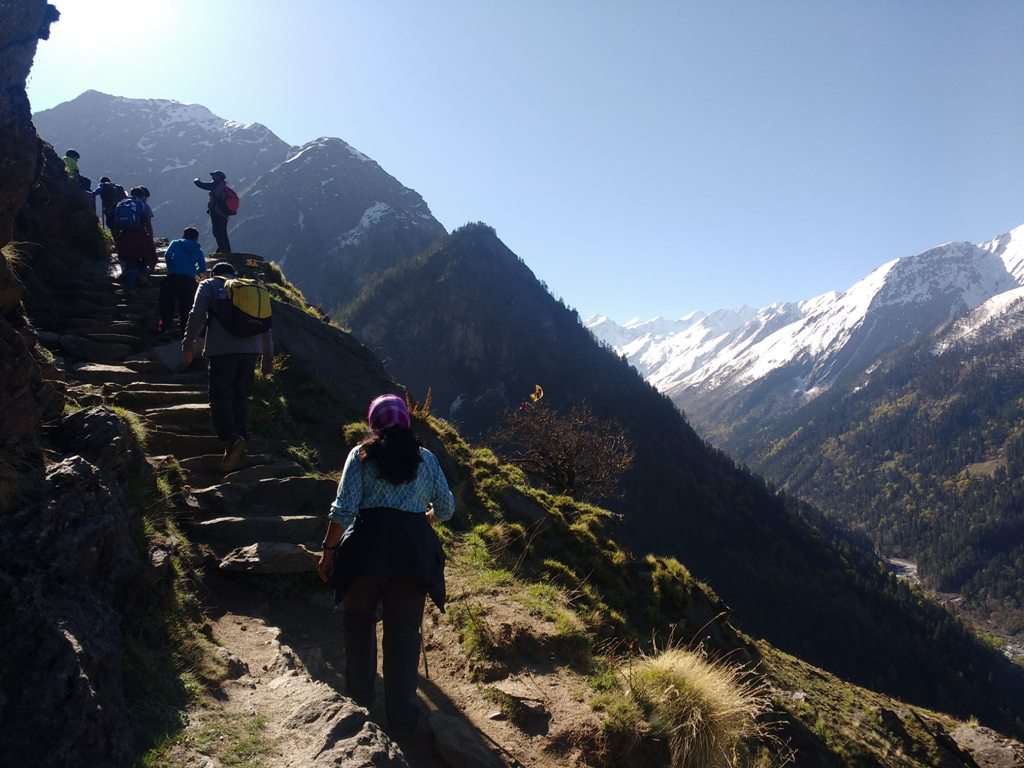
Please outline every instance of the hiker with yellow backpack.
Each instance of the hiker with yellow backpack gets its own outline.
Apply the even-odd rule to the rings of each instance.
[[[225,447],[220,469],[225,472],[235,471],[244,455],[249,434],[247,419],[256,366],[260,361],[263,374],[270,374],[273,366],[273,352],[270,297],[265,285],[255,280],[239,278],[234,266],[226,261],[213,266],[212,276],[199,284],[182,341],[182,353],[185,364],[191,364],[195,356],[198,338],[205,328],[205,342],[202,354],[209,361],[209,399],[213,424]]]

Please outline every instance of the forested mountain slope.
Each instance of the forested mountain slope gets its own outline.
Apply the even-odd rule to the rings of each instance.
[[[539,383],[552,406],[563,409],[585,400],[599,416],[618,419],[638,446],[635,466],[626,477],[624,499],[610,507],[623,515],[621,537],[636,549],[677,555],[742,615],[744,627],[782,647],[858,681],[916,700],[980,711],[992,709],[991,683],[1011,702],[1024,693],[1021,671],[974,641],[945,611],[920,599],[884,571],[874,558],[838,543],[810,525],[798,505],[773,493],[764,482],[700,440],[667,398],[658,395],[626,362],[595,342],[574,311],[552,298],[524,264],[485,225],[468,225],[427,252],[386,273],[351,306],[346,318],[356,334],[377,351],[418,399],[431,389],[435,408],[474,437],[486,435],[508,407],[517,407]],[[987,695],[964,681],[986,679]]]
[[[1017,301],[971,331],[969,317],[938,338],[931,337],[885,361],[858,390],[827,394],[738,447],[738,456],[785,485],[789,491],[813,502],[827,514],[862,533],[886,555],[917,559],[921,577],[936,590],[963,593],[968,608],[980,615],[1000,619],[1009,631],[1024,631],[1024,353],[1024,305]]]

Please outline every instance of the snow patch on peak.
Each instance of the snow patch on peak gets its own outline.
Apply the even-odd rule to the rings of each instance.
[[[991,253],[1001,259],[1010,275],[1016,280],[1018,284],[1024,285],[1024,225],[1020,226],[985,243],[979,244],[980,248]]]
[[[320,137],[294,150],[285,163],[296,161],[299,157],[305,157],[304,162],[308,162],[310,158],[309,152],[314,149],[333,150],[343,150],[348,156],[361,162],[376,164],[374,160],[363,154],[341,139],[333,137]]]
[[[363,212],[358,224],[338,237],[337,248],[342,248],[358,244],[365,234],[384,217],[393,211],[392,207],[385,203],[378,201]]]
[[[984,333],[993,336],[1000,334],[999,330],[991,332],[994,322],[1014,311],[1019,311],[1024,300],[1024,286],[995,295],[970,312],[957,320],[932,350],[936,354],[942,354],[960,342],[968,341]],[[1013,325],[1001,332],[1008,333],[1017,328]]]

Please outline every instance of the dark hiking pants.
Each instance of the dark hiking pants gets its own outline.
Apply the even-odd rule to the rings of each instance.
[[[227,254],[231,253],[231,247],[227,232],[227,228],[228,218],[212,214],[210,215],[212,232],[217,244],[217,252]]]
[[[419,715],[416,693],[421,638],[420,631],[426,594],[425,587],[415,582],[398,579],[383,579],[370,575],[355,577],[345,595],[343,619],[346,661],[346,682],[348,695],[366,707],[373,703],[377,656],[376,624],[378,603],[383,602],[383,671],[386,713],[390,723],[399,728],[414,729]]]
[[[159,309],[161,321],[161,330],[170,332],[176,308],[179,319],[179,323],[182,336],[185,330],[189,313],[192,307],[197,286],[193,276],[179,274],[169,274],[160,285],[159,300]]]
[[[209,361],[209,399],[213,424],[221,440],[230,443],[240,437],[248,438],[247,421],[249,402],[253,387],[256,362],[259,355],[254,353],[232,353],[210,356]]]

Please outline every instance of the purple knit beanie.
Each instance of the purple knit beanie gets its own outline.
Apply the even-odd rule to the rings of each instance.
[[[411,424],[410,416],[404,399],[396,395],[382,395],[375,399],[370,405],[368,413],[368,422],[371,429],[378,431],[397,425],[408,429]]]

